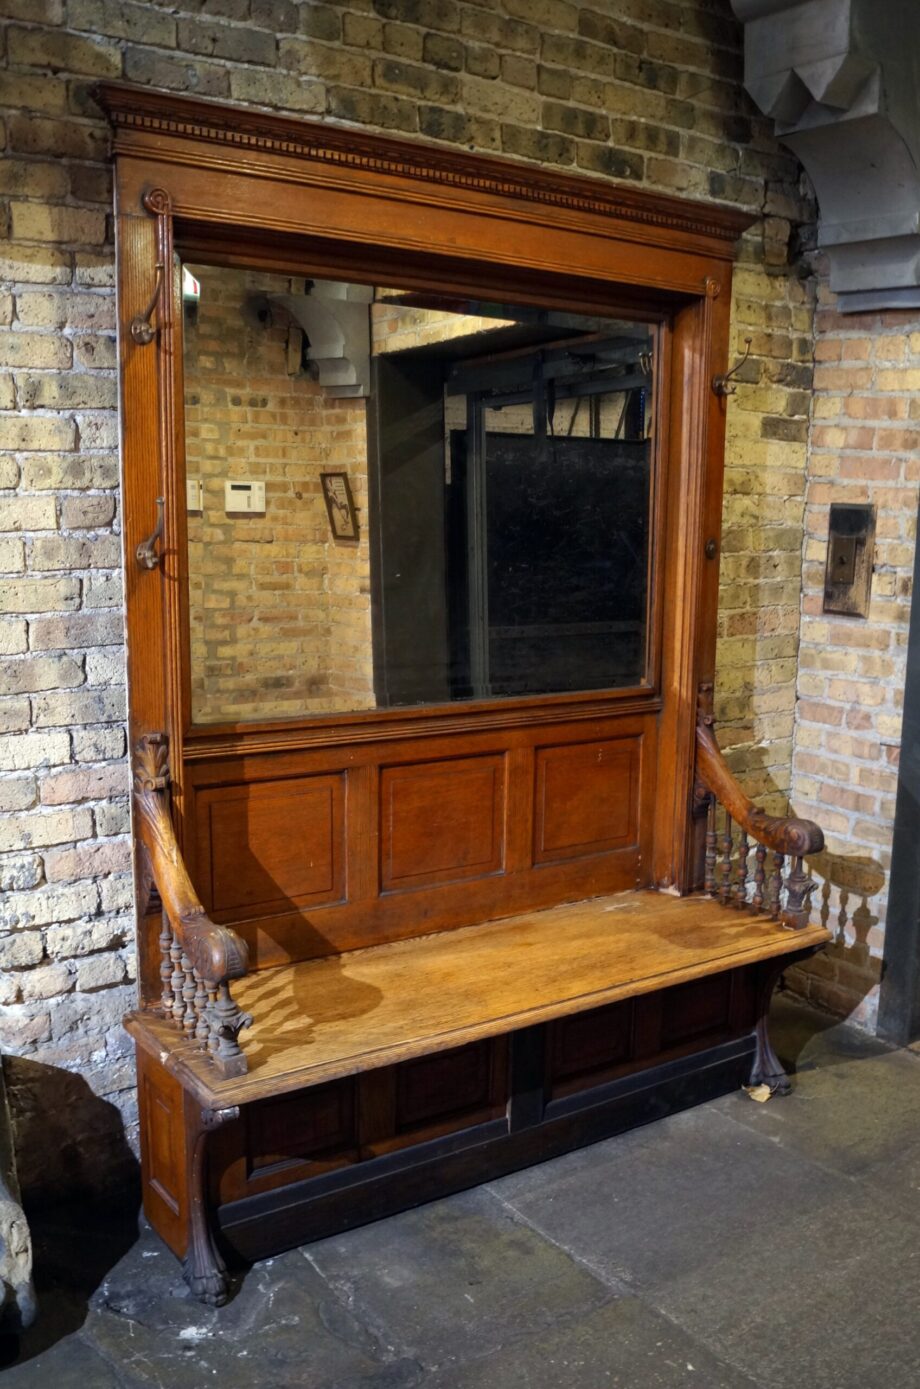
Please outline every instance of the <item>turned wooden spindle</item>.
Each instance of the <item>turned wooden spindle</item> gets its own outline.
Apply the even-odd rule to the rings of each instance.
[[[194,1002],[194,1007],[196,1020],[195,1031],[195,1041],[206,1051],[210,1034],[210,1027],[207,1015],[208,997],[204,982],[199,973],[195,971],[196,990]]]
[[[726,810],[725,816],[722,840],[722,872],[719,896],[723,905],[727,905],[731,899],[732,893],[732,859],[733,851],[732,818]]]
[[[710,798],[707,815],[707,825],[705,843],[705,865],[704,888],[706,893],[713,897],[717,895],[715,868],[717,856],[716,805],[715,798]]]
[[[773,854],[773,867],[770,875],[768,896],[770,915],[774,920],[779,919],[782,908],[783,870],[785,856],[778,851]]]
[[[217,1055],[219,1048],[219,1027],[216,1010],[217,1000],[217,989],[208,987],[208,1007],[207,1011],[208,1023],[208,1037],[207,1048],[212,1057]]]
[[[195,1034],[197,1022],[194,1005],[197,988],[193,968],[187,956],[183,954],[182,963],[184,978],[182,993],[184,1004],[182,1023],[185,1034],[191,1039]]]
[[[161,981],[161,1007],[165,1016],[170,1017],[172,1012],[173,997],[172,984],[172,968],[171,951],[174,941],[174,937],[165,911],[162,918],[162,927],[158,940],[160,959],[159,973]]]
[[[172,999],[171,1010],[173,1020],[177,1026],[181,1028],[185,1010],[185,1002],[183,994],[185,975],[182,965],[182,959],[183,953],[181,944],[175,935],[170,950],[170,956],[172,965],[171,982]]]
[[[738,869],[735,887],[735,905],[740,910],[747,908],[747,888],[749,845],[748,837],[746,831],[742,828],[740,834],[739,845]]]
[[[762,911],[764,904],[765,872],[766,846],[759,842],[755,846],[755,868],[753,878],[753,893],[751,903],[752,911],[759,915]]]
[[[234,1064],[244,1056],[238,1041],[239,1032],[251,1024],[251,1017],[243,1012],[232,998],[228,983],[219,983],[215,1008],[217,1042],[218,1040],[217,1057],[223,1065]]]
[[[802,929],[808,924],[810,909],[810,897],[816,885],[805,869],[801,855],[795,855],[790,872],[784,883],[786,898],[783,916],[784,924],[795,929]]]

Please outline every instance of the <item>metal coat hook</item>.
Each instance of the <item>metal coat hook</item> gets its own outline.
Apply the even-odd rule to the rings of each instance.
[[[164,497],[156,497],[157,517],[155,528],[149,537],[139,543],[136,550],[136,561],[141,568],[154,569],[158,567],[161,557],[156,548],[157,542],[162,538],[164,530]]]
[[[132,339],[139,345],[146,345],[153,341],[156,335],[156,329],[151,322],[152,317],[158,303],[161,294],[165,272],[165,265],[161,262],[156,263],[156,272],[155,287],[148,306],[144,313],[136,316],[131,322],[130,329]]]
[[[737,388],[733,381],[744,366],[751,355],[752,343],[752,338],[748,336],[745,340],[745,351],[741,360],[727,373],[714,376],[711,383],[713,392],[718,396],[725,397],[736,393]]]

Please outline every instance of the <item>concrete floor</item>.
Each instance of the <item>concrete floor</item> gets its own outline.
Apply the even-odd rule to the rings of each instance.
[[[265,1262],[251,1269],[231,1304],[217,1312],[189,1301],[175,1261],[149,1230],[86,1212],[45,1217],[36,1231],[42,1315],[2,1377],[2,1388],[71,1389],[199,1389],[210,1384],[251,1389],[556,1389],[676,1389],[680,1385],[708,1389],[919,1389],[920,1368],[920,1055],[894,1051],[789,1002],[775,1009],[777,1049],[798,1071],[794,1095],[759,1105],[741,1092],[473,1191]]]

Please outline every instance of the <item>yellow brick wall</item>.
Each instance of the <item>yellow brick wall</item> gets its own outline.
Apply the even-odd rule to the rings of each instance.
[[[252,308],[268,293],[288,293],[292,285],[279,277],[194,265],[189,267],[202,288],[197,314],[185,326],[186,469],[203,481],[204,511],[189,516],[189,583],[193,718],[202,722],[373,707],[367,502],[367,442],[365,401],[333,398],[301,365],[301,332],[281,307],[264,326]],[[359,521],[359,543],[335,540],[331,535],[319,474],[328,470],[348,472]],[[265,482],[265,514],[243,515],[225,512],[225,480],[255,479]]]

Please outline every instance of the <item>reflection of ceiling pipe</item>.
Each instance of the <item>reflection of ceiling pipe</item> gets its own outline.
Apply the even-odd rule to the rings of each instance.
[[[269,303],[283,307],[303,330],[307,340],[307,359],[316,366],[320,383],[332,398],[367,397],[370,389],[370,333],[369,308],[372,298],[372,289],[338,282],[323,281],[315,283],[308,294],[269,294]]]

